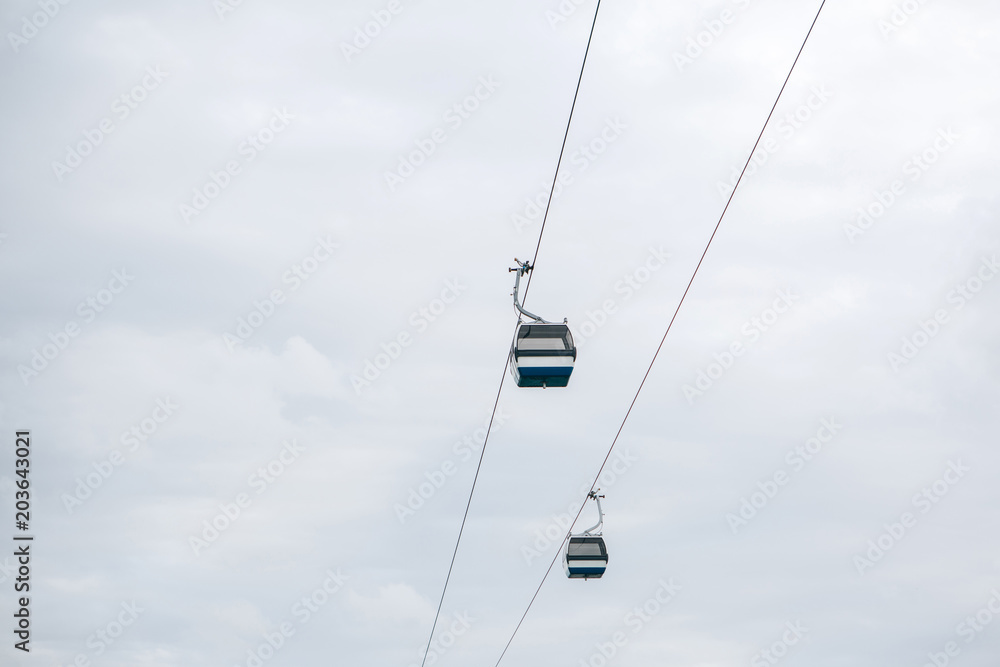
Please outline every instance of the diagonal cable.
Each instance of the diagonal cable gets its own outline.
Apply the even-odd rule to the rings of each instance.
[[[591,487],[592,492],[595,488],[599,479],[630,416],[639,396],[671,329],[726,214],[752,158],[762,138],[822,11],[826,0],[822,0],[821,4],[771,109],[733,189],[686,287],[660,342],[619,427]],[[570,535],[586,504],[582,504],[540,582],[498,660],[496,666],[498,667],[525,619],[556,562],[562,554],[563,546]]]
[[[458,534],[445,581],[429,637],[420,666],[424,667],[426,662],[443,606],[469,513],[476,486],[484,458],[507,372],[509,361],[509,356],[504,367],[473,482]],[[589,36],[561,146],[553,180],[539,233],[538,240],[531,265],[533,267],[538,255],[559,172],[562,162],[589,52],[600,6],[600,0],[598,0]],[[533,272],[530,272],[526,283],[522,305],[525,301]]]
[[[598,0],[596,6],[592,23],[579,75],[575,92],[558,159],[540,229],[538,241],[531,264],[532,267],[537,260],[545,228],[566,146],[572,119],[575,109],[586,64],[595,29],[600,8],[601,0]],[[531,280],[532,273],[529,273],[522,299],[522,305],[526,299]]]

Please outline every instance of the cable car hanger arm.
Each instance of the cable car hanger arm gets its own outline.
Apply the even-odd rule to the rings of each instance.
[[[513,294],[513,299],[514,305],[518,312],[527,317],[539,323],[546,324],[553,324],[544,319],[525,310],[521,305],[519,301],[519,287],[520,277],[532,270],[533,267],[527,262],[521,262],[515,258],[515,261],[518,266],[517,268],[510,268],[508,272],[516,272],[515,282]]]
[[[599,495],[593,490],[588,494],[588,498],[592,498],[596,500],[599,513],[599,522],[590,528],[583,531],[582,535],[590,536],[596,529],[598,537],[602,532],[604,516],[600,500],[606,496],[603,494]]]

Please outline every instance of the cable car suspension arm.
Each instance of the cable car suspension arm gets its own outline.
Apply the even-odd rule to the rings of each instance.
[[[519,266],[516,268],[510,268],[508,272],[516,272],[515,282],[513,294],[513,299],[514,305],[518,312],[527,317],[539,323],[546,324],[552,324],[542,318],[527,311],[522,307],[519,301],[519,284],[521,276],[531,271],[533,267],[527,262],[521,262],[515,257],[515,263]]]
[[[606,496],[603,494],[598,495],[597,491],[590,491],[588,497],[596,500],[599,513],[599,522],[590,528],[583,531],[582,535],[590,536],[596,529],[597,533],[597,537],[601,535],[602,531],[604,516],[600,499]]]

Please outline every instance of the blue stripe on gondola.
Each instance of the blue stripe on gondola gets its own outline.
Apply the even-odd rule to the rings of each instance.
[[[549,376],[550,377],[567,377],[571,375],[573,367],[531,367],[519,366],[518,371],[521,375],[531,377]]]
[[[517,385],[521,387],[566,387],[573,370],[573,366],[557,366],[553,367],[537,366],[533,367],[529,366],[525,367],[519,365],[512,358],[510,368]]]

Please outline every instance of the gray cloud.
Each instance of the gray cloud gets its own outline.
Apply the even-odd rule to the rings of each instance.
[[[157,6],[23,1],[2,9],[0,271],[9,288],[0,295],[0,419],[6,435],[30,427],[33,439],[33,656],[3,646],[4,663],[136,665],[414,664],[427,637],[475,469],[478,448],[462,449],[491,409],[515,320],[510,308],[512,258],[530,258],[540,225],[527,204],[550,183],[594,4],[369,2]],[[987,279],[960,304],[955,296],[998,251],[994,174],[998,13],[993,5],[855,1],[827,5],[765,137],[773,139],[738,193],[619,442],[636,462],[605,485],[610,569],[601,581],[573,582],[554,571],[505,659],[505,664],[600,664],[619,665],[705,664],[924,665],[955,643],[953,665],[989,665],[1000,641],[992,625],[968,632],[999,586],[994,447],[999,283]],[[563,174],[572,178],[552,205],[528,300],[531,311],[569,321],[583,341],[570,387],[535,392],[505,384],[500,402],[508,418],[491,436],[445,606],[435,656],[441,665],[495,662],[553,554],[552,544],[529,563],[523,553],[592,481],[724,203],[719,189],[743,163],[816,8],[810,3],[741,1],[680,4],[604,3],[569,138]],[[787,457],[832,417],[844,428],[801,468]],[[404,523],[394,508],[449,463],[455,467]],[[971,469],[926,511],[919,499],[957,461]],[[13,507],[14,455],[5,447],[0,458],[0,500]],[[861,575],[854,560],[887,533],[893,545]],[[734,535],[728,519],[746,500],[756,511]],[[768,313],[779,290],[799,298],[773,321]],[[464,288],[442,311],[435,303],[451,280]],[[668,603],[650,604],[665,580],[681,587]],[[403,160],[413,169],[393,190],[385,179]],[[860,235],[846,232],[861,208],[873,218]],[[382,366],[360,393],[352,383],[371,363]],[[4,608],[13,608],[12,584],[0,560]],[[926,340],[918,335],[942,308],[948,317]],[[186,223],[180,205],[195,205],[197,188],[206,205]],[[143,610],[114,638],[124,606]],[[320,238],[338,245],[326,260],[313,254]],[[269,125],[277,109],[292,116],[280,133]],[[122,269],[135,279],[115,293],[110,282]],[[898,539],[892,531],[906,511],[916,519]],[[178,405],[168,419],[156,420],[158,400]],[[651,248],[670,257],[646,275]],[[808,630],[791,644],[788,624]],[[284,442],[302,449],[282,462]],[[705,374],[695,401],[684,395]]]

